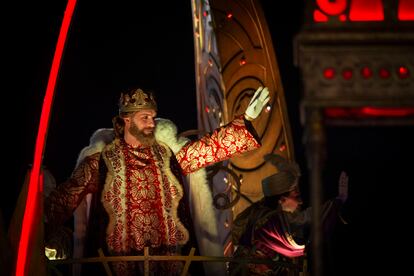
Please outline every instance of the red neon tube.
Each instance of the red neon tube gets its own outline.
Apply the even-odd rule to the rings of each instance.
[[[57,78],[66,39],[70,24],[76,4],[76,0],[68,0],[58,39],[55,52],[49,77],[43,104],[35,147],[33,165],[30,175],[27,198],[23,218],[20,238],[17,255],[16,268],[16,276],[23,276],[28,274],[28,261],[30,258],[28,248],[30,248],[30,240],[34,225],[33,224],[35,218],[37,206],[39,203],[39,197],[42,191],[40,185],[42,185],[41,176],[41,167],[46,137],[55,88]]]

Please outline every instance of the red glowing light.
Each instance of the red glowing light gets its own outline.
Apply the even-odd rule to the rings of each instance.
[[[320,9],[324,12],[329,15],[338,15],[344,12],[346,8],[347,4],[347,0],[338,0],[334,1],[330,0],[316,0],[316,2]]]
[[[22,222],[22,226],[18,248],[16,267],[16,276],[22,276],[28,274],[29,261],[31,257],[30,252],[31,245],[30,238],[34,234],[36,218],[36,210],[39,210],[39,203],[41,195],[41,191],[39,187],[42,183],[41,166],[47,131],[54,92],[58,73],[69,27],[76,4],[76,0],[69,0],[67,5],[59,35],[53,60],[45,95],[41,115],[35,147],[34,157],[32,169],[30,172],[30,178],[28,184],[28,190],[25,208]]]
[[[409,77],[410,73],[408,68],[404,66],[400,66],[397,71],[397,73],[400,79],[405,79]]]
[[[327,108],[324,110],[325,116],[333,118],[343,117],[347,117],[349,112],[344,108]]]
[[[328,17],[324,14],[318,10],[315,10],[313,16],[315,22],[326,22],[328,21]]]
[[[351,108],[333,107],[331,108],[326,108],[324,111],[325,116],[332,118],[373,118],[378,117],[376,118],[383,117],[381,118],[388,117],[409,117],[414,116],[414,107],[363,107]]]
[[[379,74],[380,78],[384,79],[388,79],[391,75],[390,71],[384,68],[382,68],[379,70]]]
[[[337,16],[340,22],[345,22],[348,20],[356,22],[361,21],[384,21],[385,16],[383,0],[316,0],[315,6],[316,7],[313,12],[313,18],[315,22],[328,22],[330,17]],[[399,3],[396,11],[398,20],[401,21],[414,21],[414,0],[393,0]]]
[[[347,69],[343,71],[342,74],[343,78],[346,80],[350,80],[352,78],[353,74],[352,70],[348,69]]]
[[[339,19],[342,23],[343,22],[347,21],[347,16],[345,14],[341,14],[340,16],[339,14]]]
[[[373,71],[368,67],[363,67],[361,70],[361,74],[364,79],[368,79],[372,77],[373,75]]]
[[[350,6],[349,19],[352,21],[384,21],[384,16],[383,5],[382,0],[352,0]]]
[[[283,144],[279,147],[279,151],[282,152],[286,150],[286,146],[287,145]]]
[[[239,63],[240,65],[241,66],[246,64],[247,63],[245,58],[241,58]]]
[[[364,107],[362,108],[361,109],[361,113],[366,115],[369,116],[375,116],[394,117],[402,117],[412,115],[414,114],[414,108],[382,108],[368,107]]]
[[[327,79],[333,79],[335,76],[335,70],[332,68],[326,68],[323,73],[324,77]]]
[[[398,11],[398,19],[402,21],[410,21],[414,20],[414,1],[412,0],[399,0]]]
[[[228,12],[226,16],[226,18],[230,20],[231,18],[232,20],[233,14],[230,12]]]

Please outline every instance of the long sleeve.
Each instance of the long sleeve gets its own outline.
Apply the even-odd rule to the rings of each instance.
[[[62,224],[69,219],[86,194],[96,192],[98,187],[99,179],[99,161],[100,153],[97,153],[85,158],[82,163],[79,164],[73,172],[71,177],[66,182],[62,183],[55,188],[45,200],[45,215],[47,223],[57,225]]]
[[[184,174],[188,174],[206,166],[228,159],[234,156],[260,147],[260,141],[252,126],[244,120],[242,116],[239,116],[227,125],[217,129],[211,133],[204,136],[196,141],[190,142],[181,149],[176,155],[178,161],[182,169]]]
[[[321,205],[321,216],[322,228],[324,237],[330,236],[333,232],[333,230],[337,223],[340,211],[342,204],[340,200],[336,199],[330,199]],[[299,240],[305,242],[309,237],[305,236],[304,232],[305,228],[310,226],[312,219],[312,207],[309,207],[303,210],[299,210],[293,213],[286,213],[291,230],[294,237]]]

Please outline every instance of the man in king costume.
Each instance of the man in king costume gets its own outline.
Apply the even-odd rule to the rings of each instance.
[[[174,150],[155,136],[157,122],[156,118],[157,106],[152,94],[141,89],[134,89],[121,94],[119,105],[119,115],[114,118],[114,139],[103,145],[101,150],[86,156],[78,163],[70,178],[55,188],[45,200],[46,240],[46,248],[61,250],[60,241],[56,236],[57,230],[69,220],[78,206],[84,203],[87,195],[93,195],[88,200],[90,207],[86,232],[85,249],[85,256],[97,256],[97,249],[102,249],[105,254],[113,256],[142,255],[144,247],[149,247],[151,255],[174,255],[181,254],[182,249],[194,242],[192,222],[188,206],[187,192],[183,185],[183,176],[187,175],[212,164],[260,147],[260,141],[250,121],[257,118],[269,100],[269,90],[261,87],[255,93],[244,114],[237,117],[230,123],[194,141],[189,141],[178,150]],[[181,274],[182,262],[151,262],[150,272],[156,275],[176,275]],[[117,275],[143,275],[143,263],[125,262],[111,262],[113,272]]]

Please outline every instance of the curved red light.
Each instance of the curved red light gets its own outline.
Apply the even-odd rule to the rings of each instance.
[[[31,256],[30,250],[32,246],[31,238],[36,226],[37,213],[39,209],[40,200],[43,195],[41,187],[43,179],[41,168],[42,164],[42,160],[50,115],[56,83],[62,56],[71,20],[76,4],[76,0],[69,0],[67,4],[58,39],[46,89],[36,141],[33,163],[28,184],[28,189],[19,242],[15,276],[23,276],[28,275],[29,263]]]
[[[344,12],[346,8],[347,4],[347,0],[338,0],[334,1],[328,0],[316,0],[317,4],[322,11],[329,15],[338,15]]]
[[[328,17],[320,11],[319,10],[315,10],[313,14],[314,21],[317,22],[326,22],[328,21]]]

